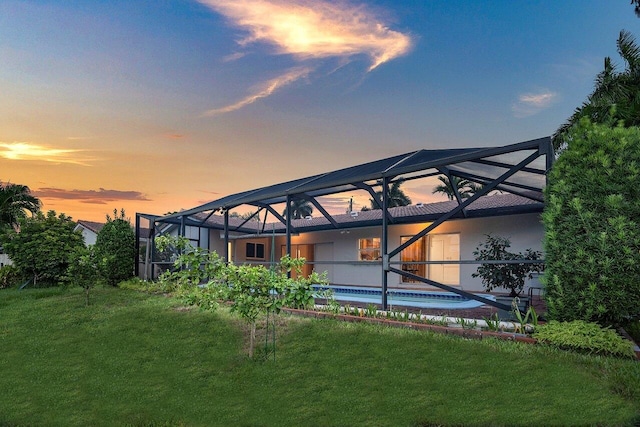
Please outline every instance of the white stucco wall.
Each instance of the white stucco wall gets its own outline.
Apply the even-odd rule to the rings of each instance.
[[[542,250],[542,241],[544,233],[539,214],[517,215],[486,218],[451,220],[441,225],[431,232],[430,235],[456,233],[460,235],[460,260],[474,260],[473,252],[481,241],[485,241],[485,235],[490,233],[508,238],[512,241],[511,252],[520,252],[526,249]],[[327,231],[303,234],[292,237],[292,244],[332,244],[333,261],[358,261],[358,240],[362,238],[381,237],[381,227],[372,227],[344,231]],[[379,262],[369,265],[358,263],[358,265],[338,264],[330,266],[330,282],[338,284],[367,285],[379,286],[382,282],[382,272]],[[389,226],[389,251],[400,245],[401,237],[415,235],[429,224],[396,225]],[[477,270],[478,264],[462,264],[460,268],[460,287],[465,290],[484,291],[480,278],[470,277]],[[389,286],[401,286],[401,277],[396,274],[389,274],[388,279]],[[317,264],[316,270],[321,272],[327,269],[326,265]],[[536,278],[527,282],[527,286],[539,284]],[[411,287],[417,285],[404,283],[402,287]],[[390,260],[399,262],[400,258],[397,256]],[[315,261],[331,261],[316,257]],[[426,287],[420,283],[419,287]],[[399,264],[394,267],[400,268]]]
[[[88,228],[80,227],[81,232],[86,246],[93,245],[95,245],[97,238],[97,234],[92,231],[87,229]]]
[[[377,237],[381,237],[381,227],[368,227],[349,230],[336,230],[307,233],[292,236],[292,245],[312,244],[315,248],[315,261],[322,262],[338,261],[338,264],[317,264],[314,269],[319,272],[327,271],[330,282],[335,284],[380,286],[382,282],[382,269],[380,263],[363,264],[358,261],[358,239]],[[460,237],[460,260],[474,260],[473,252],[480,242],[485,241],[485,234],[493,234],[509,238],[512,243],[511,252],[520,252],[526,249],[541,250],[544,231],[539,214],[514,215],[485,218],[451,220],[434,229],[429,235],[458,233]],[[412,236],[424,229],[428,223],[404,225],[390,225],[389,230],[389,251],[399,246],[402,236]],[[268,262],[271,255],[271,237],[232,240],[234,262],[243,262],[246,242],[260,242],[265,244],[265,257]],[[478,264],[462,264],[460,268],[460,287],[465,290],[474,291],[483,291],[481,279],[470,277],[477,269]],[[210,230],[209,249],[215,250],[220,254],[224,254],[224,239],[219,230]],[[429,288],[422,284],[401,284],[401,277],[396,274],[388,274],[388,286],[416,287]],[[285,237],[276,237],[275,242],[275,260],[280,258],[281,246],[285,244]],[[538,286],[538,281],[534,279],[526,284]],[[399,256],[395,256],[392,261],[399,261]]]
[[[0,266],[12,265],[13,263],[7,254],[1,253],[0,254]]]

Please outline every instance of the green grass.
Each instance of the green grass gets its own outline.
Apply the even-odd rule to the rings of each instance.
[[[474,341],[422,332],[324,320],[285,318],[280,320],[276,360],[248,360],[244,352],[243,324],[224,309],[211,313],[183,309],[173,298],[118,289],[94,289],[90,306],[85,308],[81,289],[0,291],[0,380],[0,425],[93,425],[195,426],[226,425],[304,426],[519,425],[631,425],[640,419],[640,368],[637,362],[578,355],[544,348],[490,340]]]

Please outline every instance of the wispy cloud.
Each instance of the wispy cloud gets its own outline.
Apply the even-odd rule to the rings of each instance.
[[[512,105],[512,110],[515,117],[522,118],[534,115],[554,104],[557,100],[558,94],[549,90],[545,90],[537,93],[527,93],[519,95],[518,99],[519,100]]]
[[[213,109],[204,112],[201,116],[211,116],[224,113],[232,112],[252,103],[261,98],[265,98],[281,87],[289,84],[299,79],[308,75],[311,69],[307,68],[302,68],[291,70],[285,74],[258,85],[255,89],[252,94],[233,104],[221,108]]]
[[[135,191],[130,191],[110,190],[102,188],[98,190],[69,190],[50,187],[48,188],[41,188],[32,192],[36,197],[41,198],[69,200],[77,200],[82,203],[95,204],[106,204],[110,202],[126,200],[145,201],[152,201],[142,193]]]
[[[230,24],[247,32],[246,36],[237,42],[242,48],[250,44],[263,43],[271,48],[274,54],[288,54],[298,61],[333,58],[350,60],[355,57],[366,57],[369,63],[368,72],[384,63],[409,52],[412,45],[411,36],[393,30],[374,13],[363,5],[353,5],[346,2],[321,0],[312,1],[304,0],[198,0],[203,4],[226,17]],[[307,75],[309,71],[298,74],[297,78],[292,79],[292,70],[266,83],[281,82],[270,91],[263,89],[230,106],[209,110],[205,115],[217,114],[236,110],[270,94],[277,89]],[[225,59],[241,57],[241,53],[236,53]]]
[[[174,140],[178,140],[186,138],[186,135],[180,133],[174,132],[167,132],[162,135],[164,138]]]
[[[4,142],[0,141],[0,157],[10,160],[33,161],[39,161],[59,163],[70,163],[85,166],[89,166],[88,162],[94,159],[82,154],[84,150],[55,148],[43,145],[36,144],[29,142]]]

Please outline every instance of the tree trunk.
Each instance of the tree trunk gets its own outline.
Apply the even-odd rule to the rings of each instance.
[[[87,286],[87,288],[85,288],[85,299],[86,305],[88,308],[89,304],[89,294],[90,290]]]
[[[249,358],[253,358],[254,347],[256,331],[256,323],[254,320],[250,325],[250,339],[249,354]]]

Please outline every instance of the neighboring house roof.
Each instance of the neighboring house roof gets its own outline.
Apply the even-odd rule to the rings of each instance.
[[[521,196],[510,194],[498,194],[479,198],[467,208],[467,217],[471,218],[542,212],[544,204]],[[457,201],[445,201],[426,204],[421,204],[389,208],[389,212],[392,218],[392,224],[403,224],[434,221],[457,206]],[[382,219],[382,210],[357,211],[352,214],[344,214],[332,215],[339,229],[373,226],[380,226]],[[255,221],[248,221],[238,218],[229,218],[229,231],[241,231],[247,233],[282,233],[286,231],[285,223],[275,222],[265,224]],[[319,216],[306,219],[293,220],[292,225],[296,232],[304,232],[337,229],[325,217]],[[224,229],[224,217],[220,215],[212,215],[202,224],[207,215],[197,214],[189,218],[188,225],[219,229]],[[244,222],[241,230],[236,229]],[[454,218],[462,218],[461,214]]]
[[[101,229],[103,228],[104,224],[104,223],[97,222],[84,220],[78,220],[77,223],[76,230],[80,227],[82,227],[96,234],[98,234]]]
[[[78,220],[76,225],[75,230],[77,230],[81,227],[96,234],[98,234],[105,224],[103,223],[92,221],[82,220]],[[147,228],[140,228],[140,239],[147,239],[150,235],[150,230]]]

